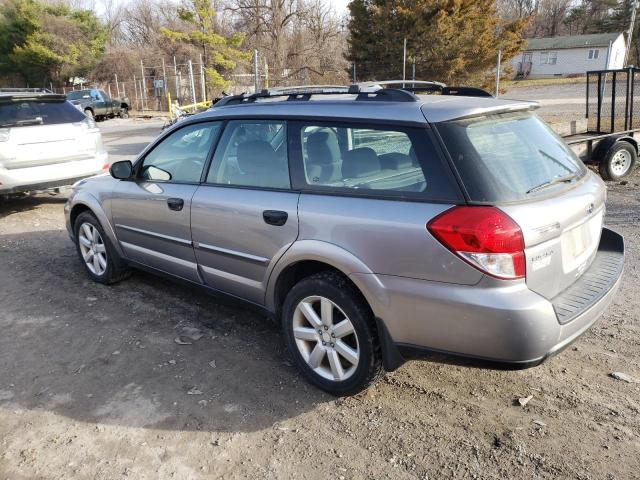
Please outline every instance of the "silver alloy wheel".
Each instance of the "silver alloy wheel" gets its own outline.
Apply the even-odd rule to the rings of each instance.
[[[81,253],[87,267],[95,275],[100,276],[105,273],[107,266],[107,256],[104,242],[97,228],[90,223],[86,222],[80,226],[78,233],[78,240]]]
[[[629,169],[631,165],[631,154],[626,150],[623,149],[616,152],[613,157],[611,161],[611,169],[613,173],[617,176],[621,176],[625,174]]]
[[[340,308],[333,302],[327,298],[319,296],[311,296],[301,300],[294,311],[293,320],[293,333],[297,347],[304,360],[317,374],[326,379],[336,381],[344,381],[353,375],[359,363],[360,353],[359,343],[353,324]]]

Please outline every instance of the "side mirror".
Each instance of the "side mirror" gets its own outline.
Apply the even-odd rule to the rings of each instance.
[[[124,180],[131,178],[133,171],[133,166],[130,160],[126,160],[124,161],[119,161],[112,164],[109,169],[111,176],[117,179]]]

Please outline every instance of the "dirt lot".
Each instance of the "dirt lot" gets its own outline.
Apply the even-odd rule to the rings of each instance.
[[[410,362],[362,395],[337,400],[307,385],[288,361],[276,328],[252,312],[220,304],[211,297],[141,272],[117,286],[105,287],[88,281],[62,223],[64,198],[44,195],[0,203],[0,479],[329,478],[536,478],[623,479],[640,478],[640,383],[627,383],[608,376],[616,370],[640,379],[640,172],[625,185],[610,184],[607,224],[626,235],[627,261],[623,285],[613,305],[599,323],[570,348],[536,368],[519,371],[488,370],[476,364],[453,362],[440,358]],[[534,396],[524,408],[516,400],[530,395]]]
[[[585,115],[586,89],[585,79],[562,79],[563,83],[549,84],[547,79],[540,80],[526,80],[522,82],[509,82],[506,87],[506,91],[501,94],[501,98],[536,101],[541,106],[536,112],[548,122],[555,123],[560,122],[579,121],[583,120]]]

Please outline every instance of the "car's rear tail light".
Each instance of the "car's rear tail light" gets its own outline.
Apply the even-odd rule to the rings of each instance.
[[[503,279],[516,279],[525,277],[524,239],[521,229],[514,220],[496,207],[470,206],[456,206],[444,212],[427,223],[427,230],[446,247],[476,268],[492,276]]]

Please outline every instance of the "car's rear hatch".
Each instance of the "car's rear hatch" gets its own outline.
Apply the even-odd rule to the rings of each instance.
[[[39,95],[34,96],[0,96],[0,165],[7,169],[27,168],[92,158],[98,150],[102,148],[99,132],[94,126],[89,124],[85,116],[74,107],[61,95]]]
[[[525,242],[526,270],[526,279],[528,287],[549,299],[553,298],[572,284],[583,274],[594,259],[600,240],[605,209],[605,189],[602,183],[595,175],[588,173],[585,178],[572,188],[564,189],[556,195],[542,200],[519,205],[504,205],[500,208],[517,222],[522,230]]]
[[[509,215],[521,228],[525,240],[526,281],[529,288],[547,298],[551,299],[572,285],[587,269],[595,257],[601,235],[605,206],[606,189],[602,181],[586,169],[564,142],[531,112],[514,113],[494,114],[439,123],[437,128],[452,158],[452,163],[458,172],[471,203],[496,205]]]

